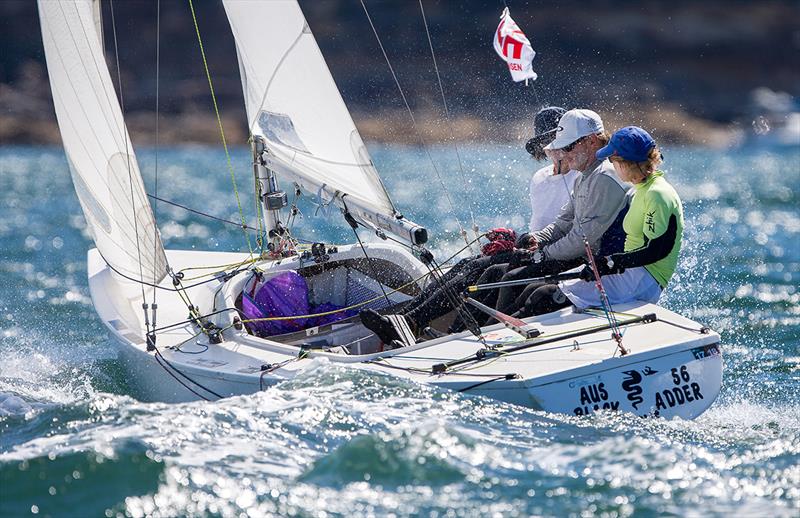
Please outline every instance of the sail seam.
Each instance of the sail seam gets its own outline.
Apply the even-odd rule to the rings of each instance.
[[[114,111],[113,104],[110,98],[109,93],[105,87],[102,88],[102,96],[98,93],[93,82],[89,79],[88,72],[86,77],[87,77],[94,93],[97,98],[103,98],[106,102],[107,107],[110,112],[109,114],[104,107],[99,105],[102,112],[106,119],[112,118],[117,119],[114,116]],[[97,62],[97,58],[90,45],[87,45],[91,55],[91,62],[99,77],[102,77],[102,71]],[[80,50],[80,46],[71,28],[70,24],[65,24],[65,25],[76,50]],[[72,4],[76,6],[76,17],[81,28],[84,37],[84,41],[88,41],[88,35],[80,17],[77,13],[77,4]],[[118,136],[121,140],[125,140],[124,129],[122,134],[111,133],[117,147],[118,148],[124,147],[117,139]],[[83,66],[84,71],[89,69],[86,63],[81,52],[77,52],[77,56]],[[63,3],[59,2],[58,4],[65,19],[69,18],[63,8]],[[113,129],[120,131],[119,126]],[[79,97],[76,91],[76,97],[79,98]],[[60,51],[58,56],[61,56]]]
[[[255,119],[251,123],[250,128],[255,124],[259,114],[263,108],[267,95],[276,76],[286,59],[299,42],[304,33],[302,30],[289,47],[284,53],[278,63],[265,87],[260,104],[254,115]]]

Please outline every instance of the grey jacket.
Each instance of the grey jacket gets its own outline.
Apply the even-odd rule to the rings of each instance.
[[[534,234],[546,259],[559,260],[569,260],[586,256],[583,238],[584,232],[593,251],[599,251],[602,234],[612,225],[620,210],[627,204],[626,193],[630,186],[619,179],[611,163],[607,160],[593,162],[577,179],[574,186],[572,201],[565,205],[554,222]]]

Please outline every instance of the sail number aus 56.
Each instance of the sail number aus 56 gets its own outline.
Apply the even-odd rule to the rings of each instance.
[[[670,389],[666,389],[655,393],[655,414],[657,415],[662,410],[679,406],[704,398],[699,383],[691,381],[691,376],[686,366],[684,365],[678,367],[674,367],[670,370],[674,387]]]

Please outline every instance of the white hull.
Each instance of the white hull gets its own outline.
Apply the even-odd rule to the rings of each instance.
[[[483,329],[485,344],[468,333],[453,335],[390,351],[359,355],[310,350],[300,359],[298,346],[250,336],[245,330],[227,329],[222,344],[210,344],[205,334],[185,342],[197,332],[191,324],[158,336],[159,358],[146,350],[145,340],[126,329],[119,329],[120,299],[126,304],[131,298],[111,298],[120,290],[109,283],[115,282],[96,252],[89,252],[90,284],[95,306],[108,327],[130,377],[129,384],[145,399],[174,402],[252,393],[297,376],[320,357],[337,364],[404,377],[417,382],[478,395],[551,412],[584,415],[603,410],[628,411],[642,416],[653,415],[691,419],[705,411],[715,400],[721,387],[722,365],[718,335],[712,331],[699,332],[702,326],[656,305],[634,304],[616,308],[619,320],[655,313],[658,321],[624,326],[624,343],[631,353],[620,356],[607,328],[593,333],[590,328],[606,324],[602,314],[576,313],[568,309],[526,320],[544,331],[541,336],[527,342],[510,330],[497,324]],[[198,252],[167,252],[171,263],[222,264],[241,255]],[[159,295],[160,323],[185,320],[186,307],[179,304],[169,310],[169,295]],[[372,245],[370,256],[394,256],[405,269],[419,266],[391,245]],[[500,351],[543,340],[547,343],[477,361],[473,356],[488,346],[498,346]],[[447,368],[443,373],[431,374],[432,365],[472,357],[473,361]],[[196,305],[208,288],[203,286],[189,289]],[[360,254],[361,250],[343,247],[337,255],[344,257]],[[584,335],[555,341],[561,335],[583,330]],[[284,260],[279,270],[298,266],[290,260]],[[167,346],[183,342],[180,352]]]

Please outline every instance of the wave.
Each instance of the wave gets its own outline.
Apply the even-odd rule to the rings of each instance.
[[[106,456],[95,451],[78,451],[61,455],[50,454],[13,462],[0,462],[0,484],[3,488],[4,497],[0,501],[0,516],[26,516],[32,513],[47,516],[104,516],[107,510],[123,510],[128,496],[155,492],[163,476],[164,465],[142,442],[133,440],[116,444],[112,456]]]

